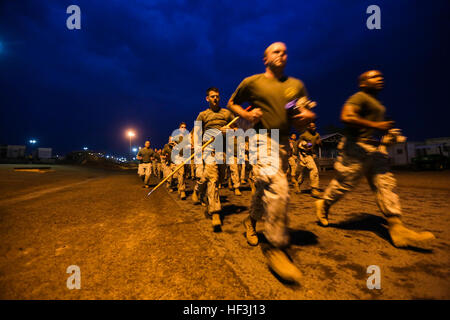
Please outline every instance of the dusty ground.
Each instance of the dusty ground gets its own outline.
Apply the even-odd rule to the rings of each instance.
[[[221,189],[224,211],[222,233],[212,233],[211,224],[203,215],[203,207],[194,205],[190,200],[182,201],[162,188],[149,197],[134,171],[105,171],[63,166],[52,166],[53,171],[42,173],[13,171],[13,165],[0,165],[0,299],[414,299],[421,298],[450,299],[449,260],[450,242],[449,225],[450,172],[398,172],[397,176],[406,224],[415,229],[432,231],[438,239],[427,249],[397,249],[393,247],[384,226],[385,221],[376,206],[374,198],[365,182],[332,209],[331,226],[325,229],[316,225],[312,199],[308,193],[291,194],[290,223],[293,244],[291,252],[294,261],[304,273],[304,280],[299,287],[280,282],[267,268],[260,248],[248,246],[243,235],[242,221],[248,212],[250,192],[244,189],[242,197],[236,197],[226,189]],[[381,270],[381,290],[369,290],[366,286],[368,265],[378,265]],[[81,290],[68,290],[66,268],[75,264],[81,268]],[[326,187],[332,172],[321,176],[321,186]]]

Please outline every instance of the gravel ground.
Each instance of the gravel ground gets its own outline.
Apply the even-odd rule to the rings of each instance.
[[[366,182],[362,181],[357,189],[332,208],[329,228],[322,228],[317,225],[314,213],[314,201],[306,190],[300,194],[291,193],[290,224],[292,241],[291,256],[305,276],[300,286],[283,283],[268,269],[259,247],[250,247],[244,238],[242,221],[248,213],[251,192],[245,187],[240,198],[227,189],[220,189],[224,212],[222,232],[213,232],[210,221],[204,217],[202,206],[178,199],[176,193],[169,193],[163,187],[149,197],[134,171],[112,171],[65,166],[53,166],[50,172],[16,172],[13,165],[0,165],[0,299],[423,299],[450,299],[449,262],[449,224],[450,172],[396,172],[399,193],[403,207],[405,224],[413,229],[432,231],[438,238],[426,248],[397,249],[392,245],[385,227],[385,221]],[[81,269],[81,290],[68,290],[66,268],[75,264]],[[381,271],[381,290],[369,290],[366,285],[369,265],[378,265]],[[321,174],[321,186],[325,187],[334,173]],[[262,227],[260,223],[256,228],[262,241]],[[301,187],[308,188],[308,181]]]

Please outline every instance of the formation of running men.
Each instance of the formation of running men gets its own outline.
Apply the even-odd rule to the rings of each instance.
[[[276,42],[267,47],[263,59],[266,72],[245,78],[239,85],[227,103],[227,108],[221,108],[219,88],[207,88],[206,97],[209,107],[198,114],[196,120],[201,122],[201,127],[196,126],[189,135],[184,122],[179,125],[179,135],[171,137],[162,150],[151,150],[149,140],[136,156],[141,161],[138,172],[144,181],[144,187],[149,187],[149,179],[151,172],[159,178],[167,177],[166,188],[171,192],[177,190],[180,199],[186,200],[186,178],[191,177],[195,182],[192,194],[192,201],[205,207],[205,214],[211,218],[214,229],[220,230],[221,221],[220,214],[222,209],[219,194],[222,183],[226,182],[237,197],[241,195],[241,185],[249,182],[252,198],[248,217],[243,221],[246,239],[249,245],[255,246],[260,243],[255,229],[258,221],[264,222],[264,234],[268,242],[260,245],[270,268],[282,278],[289,281],[300,282],[302,274],[292,262],[286,250],[290,243],[288,227],[289,182],[298,194],[306,173],[310,174],[311,196],[316,197],[316,215],[320,226],[328,227],[330,208],[346,193],[352,190],[362,176],[366,177],[381,211],[385,215],[393,245],[397,247],[421,246],[424,241],[435,239],[431,232],[416,232],[405,227],[401,219],[402,213],[398,196],[394,191],[396,181],[389,168],[386,145],[400,141],[401,136],[398,129],[393,129],[394,122],[384,120],[385,108],[377,97],[383,86],[384,79],[381,71],[371,70],[359,75],[359,90],[344,103],[341,114],[341,120],[345,126],[345,134],[338,146],[339,155],[335,164],[335,176],[321,195],[319,188],[319,176],[315,158],[315,148],[321,145],[320,135],[316,132],[315,113],[310,109],[315,105],[308,97],[305,85],[298,79],[286,76],[284,72],[287,60],[287,49],[284,43]],[[264,157],[258,157],[256,162],[251,163],[249,142],[245,142],[244,153],[237,154],[238,144],[236,139],[234,143],[234,156],[226,160],[225,150],[216,150],[211,144],[204,148],[202,160],[184,165],[172,174],[183,158],[182,151],[173,159],[172,154],[174,147],[185,139],[189,139],[190,147],[194,153],[194,141],[199,129],[205,133],[202,138],[204,143],[219,135],[225,136],[227,130],[237,130],[236,124],[228,125],[237,116],[245,120],[256,130],[256,150],[269,150]],[[299,137],[291,133],[292,126],[300,133]],[[277,129],[278,137],[272,136],[271,129]],[[266,129],[268,134],[262,135],[260,129]],[[243,109],[245,104],[251,105],[251,109]],[[382,139],[374,138],[381,133]]]

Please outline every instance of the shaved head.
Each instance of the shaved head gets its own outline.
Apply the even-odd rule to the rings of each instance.
[[[370,70],[361,74],[358,78],[358,84],[360,85],[368,79],[378,74],[382,74],[380,71],[376,70]]]
[[[361,74],[358,78],[358,83],[360,88],[365,88],[371,90],[379,90],[383,89],[384,85],[384,78],[382,72],[377,70],[370,70]]]
[[[286,45],[282,42],[274,42],[267,47],[264,52],[263,62],[267,69],[269,69],[273,72],[278,73],[276,74],[282,75],[287,61],[287,49]]]
[[[265,49],[264,53],[264,57],[266,57],[269,52],[276,46],[280,46],[278,45],[284,46],[285,50],[287,50],[285,43],[281,42],[275,42],[271,44]]]

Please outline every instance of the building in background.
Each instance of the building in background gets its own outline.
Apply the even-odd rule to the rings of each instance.
[[[38,148],[34,150],[33,154],[33,158],[36,159],[51,159],[52,157],[52,148]]]
[[[413,158],[435,155],[438,155],[450,158],[450,137],[443,137],[439,138],[434,138],[423,141],[407,141],[403,143],[391,145],[387,147],[391,166],[409,166],[413,164]],[[337,146],[343,135],[340,133],[333,133],[322,136],[322,146],[318,146],[317,163],[321,171],[333,169],[334,162],[338,154]]]
[[[450,137],[444,137],[440,138],[436,138],[428,139],[422,142],[407,141],[404,143],[388,146],[388,150],[391,163],[391,165],[398,166],[406,166],[412,164],[412,159],[418,157],[433,155],[440,155],[446,157],[450,157]]]
[[[341,133],[331,133],[333,134],[328,134],[321,137],[322,145],[318,147],[318,156],[316,160],[317,165],[320,171],[324,171],[333,169],[334,163],[338,154],[337,146],[343,136]]]
[[[0,158],[7,159],[20,159],[25,158],[25,156],[26,146],[22,145],[1,145],[0,148]]]

